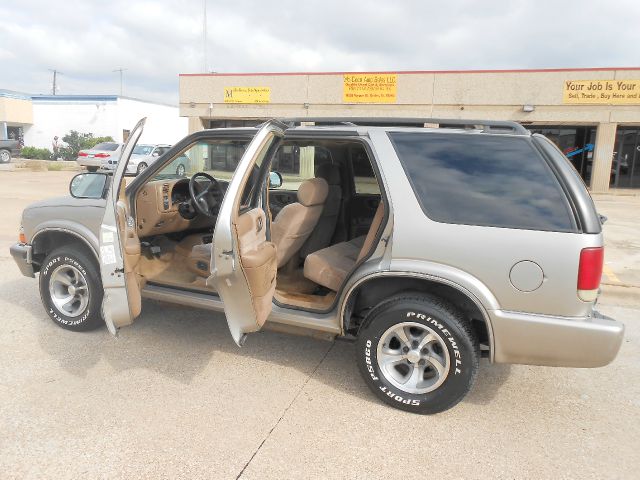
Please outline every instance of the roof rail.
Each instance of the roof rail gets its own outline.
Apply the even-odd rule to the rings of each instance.
[[[516,135],[530,135],[530,132],[519,123],[512,121],[478,120],[458,119],[424,118],[363,117],[295,117],[293,118],[280,118],[279,120],[286,124],[293,126],[298,125],[304,122],[312,122],[316,124],[331,125],[356,126],[414,126],[437,125],[441,128],[446,128],[450,126],[461,127],[466,128],[470,127],[490,133],[503,133],[507,130]]]

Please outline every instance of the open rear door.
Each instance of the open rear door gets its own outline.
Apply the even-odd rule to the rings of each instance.
[[[135,222],[127,213],[128,209],[118,204],[121,189],[125,188],[123,181],[128,161],[135,146],[143,131],[146,118],[142,118],[137,124],[131,133],[122,151],[121,157],[114,172],[105,207],[105,211],[100,230],[100,269],[102,282],[104,290],[103,311],[105,322],[110,332],[115,335],[118,328],[131,324],[136,316],[140,313],[141,297],[133,269],[128,258],[136,258],[133,252],[128,251],[139,247],[139,242],[127,242],[128,238],[127,231],[131,229],[135,232]]]
[[[239,347],[243,344],[247,333],[258,331],[262,327],[270,313],[276,284],[277,262],[275,245],[268,240],[266,214],[267,206],[264,193],[268,171],[266,163],[283,136],[286,125],[276,121],[269,121],[263,125],[249,145],[240,162],[229,185],[220,209],[214,233],[210,277],[224,304],[224,309],[231,334]]]

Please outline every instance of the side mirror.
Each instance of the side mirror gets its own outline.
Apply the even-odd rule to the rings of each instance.
[[[272,189],[276,189],[282,186],[283,182],[283,180],[282,176],[279,172],[275,171],[271,171],[269,175],[269,188]]]
[[[108,175],[103,173],[95,173],[81,173],[73,177],[70,183],[69,190],[72,197],[77,198],[99,199],[104,197],[108,184]]]
[[[152,155],[152,157],[159,157],[160,153],[159,155],[159,152],[153,152]]]

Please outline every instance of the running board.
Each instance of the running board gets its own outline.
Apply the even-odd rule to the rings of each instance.
[[[142,297],[164,302],[177,304],[191,307],[204,309],[222,312],[224,309],[222,301],[217,295],[206,294],[192,291],[182,290],[170,287],[166,287],[153,284],[146,284],[141,293]]]

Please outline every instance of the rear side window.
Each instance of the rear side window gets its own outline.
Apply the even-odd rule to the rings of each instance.
[[[414,133],[392,132],[389,135],[414,191],[425,213],[430,218],[438,222],[525,229],[556,231],[576,231],[575,220],[560,185],[549,167],[527,139],[475,134]]]

